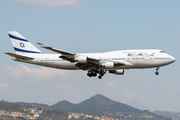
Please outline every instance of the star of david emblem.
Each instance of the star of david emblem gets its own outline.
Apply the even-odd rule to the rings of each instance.
[[[22,48],[25,47],[25,44],[21,42],[22,43],[19,43]]]

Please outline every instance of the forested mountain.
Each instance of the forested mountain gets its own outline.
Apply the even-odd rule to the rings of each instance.
[[[51,106],[45,104],[33,103],[18,102],[14,103],[9,102],[1,101],[0,102],[0,109],[4,107],[1,107],[1,106],[5,106],[3,104],[9,105],[13,105],[13,108],[17,107],[17,109],[21,109],[18,107],[22,106],[30,108],[36,108],[41,110],[49,111],[48,113],[52,112],[53,111],[55,112],[54,115],[57,114],[55,111],[64,112],[64,111],[67,112],[82,113],[84,114],[96,116],[96,115],[101,116],[108,116],[113,118],[117,118],[117,116],[122,115],[126,116],[125,120],[129,120],[133,118],[135,120],[137,120],[144,119],[145,115],[144,111],[122,103],[114,101],[100,94],[98,94],[94,96],[77,104],[70,103],[70,102],[65,100],[58,102],[55,104]],[[154,113],[150,112],[148,112],[147,115],[148,119],[151,120],[172,120],[172,119],[158,115]],[[45,118],[47,116],[43,114]],[[11,106],[10,108],[7,109],[11,109]]]

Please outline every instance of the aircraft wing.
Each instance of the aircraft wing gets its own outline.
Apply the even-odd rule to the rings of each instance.
[[[77,63],[75,66],[83,70],[89,70],[90,69],[99,67],[99,64],[97,64],[101,62],[99,60],[98,62],[93,60],[92,62],[84,63]],[[103,62],[114,62],[114,65],[117,66],[123,66],[127,64],[123,62],[106,61]]]
[[[19,55],[17,54],[4,52],[6,54],[12,57],[19,59],[31,60],[35,59],[30,57]]]
[[[96,64],[86,63],[77,63],[75,66],[83,70],[88,70],[96,67]]]
[[[57,49],[51,47],[45,46],[45,45],[41,43],[37,43],[40,47],[53,51],[59,53],[63,55],[71,55],[69,56],[73,55],[72,56],[76,54],[69,52]]]
[[[114,62],[114,65],[117,66],[122,66],[130,64],[124,61],[119,62],[117,61],[101,60],[102,59],[92,58],[87,56],[83,56],[83,58],[87,61],[89,62],[78,62],[75,66],[83,70],[87,70],[95,68],[100,66],[100,64],[107,62]],[[64,60],[66,60],[72,62],[77,62],[76,59],[77,58],[82,55],[78,54],[77,54],[61,50],[46,46],[45,45],[41,43],[37,43],[40,47],[50,50],[57,53],[62,54],[58,57],[61,58]]]
[[[72,62],[76,62],[74,60],[75,53],[73,53],[61,50],[50,47],[46,46],[45,45],[41,43],[37,43],[40,47],[50,50],[57,53],[61,54],[62,55],[58,58],[63,58],[61,59],[65,60]]]
[[[126,64],[123,62],[114,62],[115,66],[124,66]]]
[[[75,58],[74,60],[76,54],[74,53],[61,50],[46,46],[45,45],[41,43],[37,43],[40,47],[50,50],[57,53],[61,54],[62,55],[58,58],[61,58],[68,61],[73,62],[75,62]],[[94,63],[99,62],[99,59],[89,58],[88,57],[88,61]]]

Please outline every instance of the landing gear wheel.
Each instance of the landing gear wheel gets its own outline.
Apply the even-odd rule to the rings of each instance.
[[[101,77],[103,76],[98,76],[99,79],[103,78]]]
[[[97,75],[97,73],[93,71],[89,71],[87,74],[87,76],[92,77],[96,77]]]
[[[158,71],[160,67],[159,66],[156,70],[155,74],[158,75],[159,75],[159,72]]]
[[[92,77],[92,73],[90,71],[89,73],[88,71],[87,76]]]
[[[96,71],[95,73],[94,71],[92,74],[93,77],[96,77],[97,75]]]
[[[105,70],[99,70],[95,69],[97,70],[89,70],[87,74],[87,76],[92,77],[96,77],[97,75],[98,74],[99,74],[98,78],[101,79],[102,79],[102,75],[103,77],[106,72]]]
[[[159,72],[155,72],[156,75],[159,75]]]
[[[99,74],[102,76],[104,76],[104,74],[102,73]]]

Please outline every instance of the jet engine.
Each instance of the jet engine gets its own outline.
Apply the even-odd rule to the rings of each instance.
[[[102,64],[102,66],[108,69],[114,68],[114,62],[106,62]]]
[[[79,63],[87,63],[88,62],[88,58],[85,56],[80,56],[76,58],[75,57],[75,61]]]
[[[108,72],[116,75],[124,75],[124,70],[123,69],[121,70],[111,70]]]

